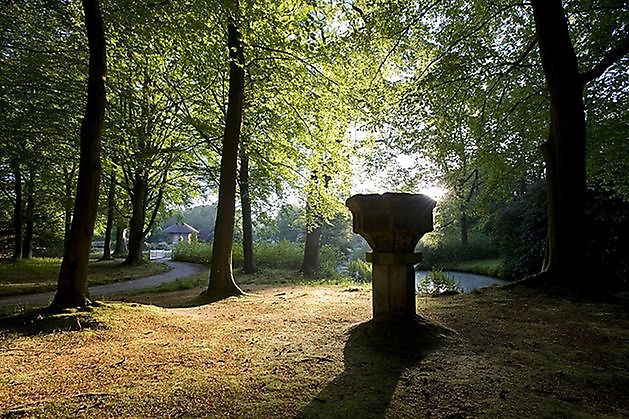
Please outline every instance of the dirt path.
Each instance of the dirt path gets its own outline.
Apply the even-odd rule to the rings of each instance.
[[[94,298],[102,296],[155,287],[164,283],[171,282],[179,278],[190,276],[202,270],[203,266],[189,263],[172,261],[165,259],[159,259],[152,262],[164,263],[170,267],[169,271],[159,274],[143,278],[109,284],[90,287],[90,296]],[[40,293],[0,298],[0,307],[5,307],[31,305],[43,305],[51,301],[55,292],[44,292]]]

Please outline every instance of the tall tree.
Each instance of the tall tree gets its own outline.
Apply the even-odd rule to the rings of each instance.
[[[87,269],[95,220],[97,214],[101,168],[100,157],[100,146],[106,100],[105,84],[106,70],[106,46],[104,28],[100,10],[99,0],[82,0],[89,48],[89,66],[87,90],[87,104],[80,134],[80,162],[74,213],[68,241],[65,247],[55,296],[51,304],[52,307],[69,307],[84,306],[89,303],[87,284]]]
[[[228,34],[229,68],[229,85],[228,100],[222,149],[219,188],[219,195],[209,282],[207,294],[214,297],[219,297],[243,294],[235,282],[232,269],[232,252],[235,210],[237,165],[242,118],[245,76],[245,62],[242,39],[238,26],[239,22],[239,2],[235,0],[233,8],[228,18],[227,30]]]
[[[570,36],[566,12],[560,0],[531,0],[540,55],[550,99],[550,125],[548,138],[542,147],[547,173],[548,236],[547,251],[543,271],[555,281],[569,285],[584,287],[587,276],[583,274],[582,262],[586,261],[582,227],[585,223],[586,174],[586,126],[583,90],[585,84],[599,77],[609,67],[629,52],[629,37],[624,38],[619,45],[610,50],[600,62],[587,72],[580,73],[576,54]]]

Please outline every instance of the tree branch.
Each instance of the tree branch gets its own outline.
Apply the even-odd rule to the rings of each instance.
[[[608,51],[602,59],[590,70],[580,74],[580,80],[583,86],[584,85],[594,80],[602,75],[606,70],[623,57],[629,53],[629,37],[622,40],[617,46]]]

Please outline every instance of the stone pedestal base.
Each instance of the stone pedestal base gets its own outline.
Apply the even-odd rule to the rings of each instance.
[[[432,215],[436,202],[427,196],[417,194],[395,193],[386,193],[382,195],[354,195],[345,202],[353,216],[353,230],[365,238],[373,250],[373,253],[368,253],[365,259],[373,264],[372,284],[373,292],[373,312],[374,320],[400,320],[405,321],[414,319],[416,315],[415,292],[415,274],[413,265],[421,260],[421,254],[413,253],[417,243],[424,234],[433,230]]]
[[[366,261],[373,263],[372,284],[372,293],[373,315],[374,320],[399,320],[412,319],[416,313],[415,284],[415,273],[413,265],[421,260],[421,253],[381,253],[375,252],[366,254]]]

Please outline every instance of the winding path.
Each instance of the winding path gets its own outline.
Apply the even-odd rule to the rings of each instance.
[[[202,271],[205,268],[201,265],[182,262],[178,262],[165,259],[159,259],[154,262],[164,263],[171,267],[169,271],[143,278],[132,280],[91,287],[89,288],[91,298],[96,298],[108,295],[149,288],[155,287],[165,283],[173,281],[180,278],[187,277]],[[4,307],[30,305],[44,305],[49,303],[52,299],[54,295],[54,291],[0,298],[0,307]]]

